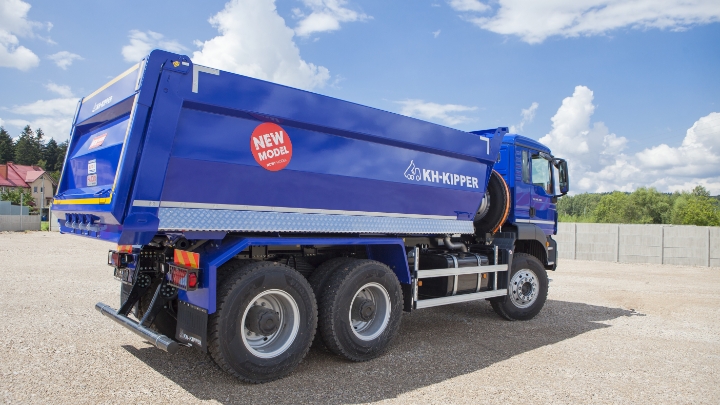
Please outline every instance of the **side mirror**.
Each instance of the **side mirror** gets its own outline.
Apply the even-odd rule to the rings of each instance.
[[[563,159],[555,159],[555,165],[558,169],[558,173],[559,185],[561,195],[566,195],[569,190],[569,180],[567,162]]]

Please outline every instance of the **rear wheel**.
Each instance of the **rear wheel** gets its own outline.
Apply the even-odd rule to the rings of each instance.
[[[384,264],[370,260],[356,260],[332,273],[322,294],[319,307],[319,322],[318,329],[326,346],[334,353],[353,361],[365,361],[377,357],[386,350],[399,329],[402,312],[402,294],[399,282],[394,273]]]
[[[219,286],[217,311],[209,318],[209,352],[214,361],[224,370],[245,381],[255,383],[267,382],[283,377],[292,371],[306,355],[312,342],[317,324],[317,308],[312,290],[304,277],[290,267],[272,262],[256,262],[245,266],[229,275],[223,284]]]
[[[547,273],[542,263],[534,256],[524,253],[516,253],[513,258],[508,289],[508,295],[499,299],[492,300],[491,305],[497,314],[508,320],[529,320],[536,316],[543,307],[547,297],[548,289],[548,280]]]

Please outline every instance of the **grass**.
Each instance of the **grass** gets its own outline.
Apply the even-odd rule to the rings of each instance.
[[[41,231],[49,231],[49,222],[47,221],[42,221],[41,224]]]

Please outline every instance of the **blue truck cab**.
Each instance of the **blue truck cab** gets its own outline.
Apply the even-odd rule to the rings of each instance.
[[[52,209],[64,234],[113,242],[118,246],[108,252],[108,264],[120,285],[120,309],[98,302],[97,311],[169,353],[184,345],[205,352],[223,369],[242,380],[257,383],[284,377],[301,361],[316,338],[335,354],[352,361],[367,361],[382,354],[397,333],[403,312],[468,301],[487,300],[499,315],[510,320],[531,320],[543,307],[548,291],[547,272],[557,266],[555,201],[568,190],[567,165],[539,143],[517,135],[508,135],[505,127],[466,132],[329,97],[194,64],[188,56],[155,50],[146,58],[80,101],[73,123],[68,150]]]

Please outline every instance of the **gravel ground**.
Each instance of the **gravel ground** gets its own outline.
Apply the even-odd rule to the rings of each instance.
[[[367,363],[351,363],[314,348],[296,371],[284,379],[263,385],[245,385],[221,372],[207,356],[183,347],[176,355],[165,354],[93,310],[98,300],[118,307],[119,287],[105,263],[109,243],[44,232],[23,233],[0,233],[0,372],[0,401],[11,403],[334,403],[499,403],[572,403],[720,403],[720,309],[720,268],[711,268],[625,264],[565,260],[553,274],[548,302],[539,316],[528,322],[506,322],[494,314],[487,302],[467,303],[418,311],[404,316],[399,337],[386,355]]]

